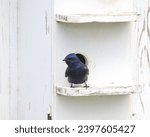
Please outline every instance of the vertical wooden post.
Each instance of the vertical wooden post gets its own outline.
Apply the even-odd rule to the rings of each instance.
[[[17,0],[0,0],[0,119],[17,119]]]
[[[144,17],[143,18],[143,26],[142,28],[140,41],[139,46],[139,51],[140,71],[140,78],[143,85],[143,92],[141,96],[141,99],[143,103],[144,111],[144,119],[149,119],[150,117],[150,86],[150,20],[150,0],[145,0],[144,3],[143,9],[143,13]]]
[[[52,35],[52,0],[18,0],[18,8],[19,6],[18,15],[18,77],[18,81],[19,97],[18,95],[19,102],[18,106],[19,110],[18,117],[20,119],[47,119],[47,114],[50,113],[49,111],[52,101],[52,80],[51,65],[51,61]]]
[[[137,25],[138,25],[137,28],[138,34],[137,39],[138,53],[139,71],[139,81],[143,88],[142,94],[136,95],[134,95],[134,99],[133,97],[134,102],[132,102],[133,108],[133,115],[135,118],[136,119],[149,119],[150,117],[150,96],[150,54],[150,45],[149,47],[150,41],[150,32],[149,23],[150,15],[149,17],[150,9],[150,0],[142,0],[144,1],[139,1],[138,6],[140,9],[141,16],[140,20]]]

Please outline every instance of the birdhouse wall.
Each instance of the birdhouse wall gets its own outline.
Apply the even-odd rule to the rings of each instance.
[[[55,12],[64,14],[62,13],[78,14],[86,14],[90,13],[89,14],[93,13],[97,14],[98,13],[105,12],[109,14],[109,13],[119,11],[125,11],[123,12],[129,11],[133,11],[135,8],[136,0],[56,0],[55,3]]]
[[[67,66],[62,60],[67,54],[72,53],[81,53],[86,57],[87,61],[87,65],[89,68],[89,76],[88,83],[92,86],[98,86],[104,84],[104,85],[113,84],[119,85],[136,84],[138,80],[138,74],[136,69],[137,67],[136,60],[136,46],[133,40],[133,27],[134,23],[109,23],[103,24],[105,23],[73,24],[67,24],[57,23],[56,26],[56,71],[57,69],[56,78],[56,82],[59,85],[69,86],[68,85],[67,79],[64,77]]]
[[[123,86],[128,85],[136,85],[138,82],[137,43],[135,42],[136,36],[137,38],[136,31],[135,22],[113,23],[112,22],[106,23],[82,23],[84,24],[64,23],[56,22],[55,25],[56,29],[55,34],[55,43],[54,54],[55,56],[54,87],[59,86],[70,87],[70,85],[65,77],[65,72],[67,65],[62,61],[68,53],[78,53],[82,54],[86,57],[89,70],[89,75],[88,82],[89,86],[93,87],[97,87],[107,85],[119,85]],[[68,97],[57,95],[55,95],[54,119],[128,119],[132,118],[132,110],[131,99],[130,95],[118,96],[82,97]],[[105,13],[108,15],[112,12],[125,11],[133,11],[137,8],[134,1],[125,1],[121,0],[113,1],[109,0],[105,1],[90,0],[86,1],[83,0],[79,1],[73,1],[63,0],[65,1],[56,0],[54,12],[56,13],[73,14],[83,14],[88,13],[92,14]],[[119,116],[117,110],[119,110]]]

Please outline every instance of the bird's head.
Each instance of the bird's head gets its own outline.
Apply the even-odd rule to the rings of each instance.
[[[68,66],[71,67],[77,66],[77,65],[81,63],[80,59],[78,57],[75,53],[70,53],[72,54],[67,55],[63,61],[65,61]]]

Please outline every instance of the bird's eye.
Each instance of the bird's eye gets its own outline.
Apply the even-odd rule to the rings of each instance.
[[[68,58],[68,60],[72,60],[72,58]]]

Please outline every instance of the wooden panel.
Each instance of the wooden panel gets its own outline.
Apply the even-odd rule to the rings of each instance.
[[[138,42],[139,42],[138,46],[139,52],[139,59],[140,77],[140,81],[143,85],[143,92],[140,97],[141,107],[142,105],[142,110],[144,114],[142,118],[146,119],[150,119],[150,86],[150,24],[150,0],[145,0],[143,3],[142,7],[143,21],[139,23],[139,37]]]
[[[56,93],[60,95],[67,96],[93,96],[110,95],[124,95],[128,94],[141,93],[141,87],[140,85],[128,86],[127,85],[121,86],[113,85],[109,85],[109,86],[93,87],[86,88],[84,87],[79,87],[73,88],[67,87],[57,86],[56,89]]]
[[[55,0],[55,13],[62,14],[92,14],[90,13],[97,14],[103,12],[111,13],[115,11],[130,11],[130,12],[135,10],[134,7],[136,3],[137,0]]]
[[[150,2],[149,0],[145,0],[143,1],[139,1],[138,6],[139,10],[141,13],[141,21],[137,23],[136,29],[137,31],[136,41],[138,53],[137,55],[139,72],[139,83],[142,85],[143,89],[142,93],[138,95],[134,95],[131,102],[132,106],[133,119],[150,119],[150,105],[149,107],[150,101],[150,80],[150,54],[149,56],[150,48],[149,49],[150,42],[149,23],[150,15],[149,17],[150,9]]]
[[[128,22],[137,21],[139,16],[140,15],[136,12],[125,12],[121,13],[117,12],[115,13],[110,13],[88,14],[71,14],[73,15],[69,14],[67,15],[61,14],[56,14],[56,21],[60,22],[69,23],[85,23],[100,22]]]
[[[51,59],[52,39],[52,11],[53,5],[52,0],[17,0],[0,0],[0,119],[47,119],[47,114],[51,112],[52,94],[52,85]]]
[[[0,119],[17,119],[17,0],[0,0]]]
[[[19,94],[18,98],[19,98],[18,104],[19,109],[18,118],[21,119],[47,119],[47,114],[50,113],[50,109],[52,93],[51,87],[52,81],[51,65],[52,31],[52,0],[19,0],[18,3],[19,10],[18,11],[18,67],[18,75],[19,81],[18,86],[19,90]]]

